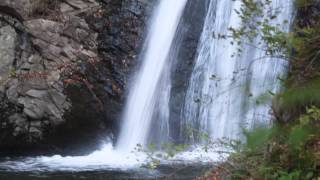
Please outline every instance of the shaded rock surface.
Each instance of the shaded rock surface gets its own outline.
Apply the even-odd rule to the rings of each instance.
[[[177,51],[175,55],[176,57],[173,63],[171,74],[171,83],[172,83],[170,100],[169,104],[170,108],[170,136],[181,143],[185,143],[183,141],[182,132],[179,131],[185,130],[186,127],[180,127],[180,122],[182,122],[182,118],[181,113],[184,107],[185,99],[186,94],[189,86],[189,81],[192,74],[193,69],[196,58],[197,52],[198,42],[202,33],[207,9],[209,6],[209,0],[193,0],[188,2],[181,24],[179,31],[180,36],[179,37],[180,39],[175,43],[180,43],[180,47]]]

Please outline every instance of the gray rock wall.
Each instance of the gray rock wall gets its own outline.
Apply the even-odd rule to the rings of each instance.
[[[142,43],[147,14],[153,3],[135,0],[64,0],[2,0],[0,4],[0,139],[0,154],[17,154],[34,152],[49,153],[76,153],[90,151],[98,145],[99,139],[105,138],[108,133],[116,132],[116,123],[120,118],[124,98],[124,91],[129,75]],[[91,147],[86,150],[81,147]]]
[[[171,95],[170,100],[170,135],[175,141],[180,141],[181,131],[186,127],[181,127],[182,118],[181,114],[184,106],[186,93],[189,85],[189,81],[192,73],[197,53],[198,42],[202,33],[203,29],[204,22],[207,10],[209,1],[207,0],[191,0],[193,1],[188,1],[179,31],[180,36],[178,37],[182,39],[176,42],[180,43],[179,48],[175,55],[176,58],[173,64],[171,75],[172,83]]]

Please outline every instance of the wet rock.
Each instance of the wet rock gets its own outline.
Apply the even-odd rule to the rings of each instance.
[[[26,95],[34,98],[39,98],[40,99],[46,96],[47,95],[47,91],[41,90],[33,90],[33,89],[28,91],[27,90]]]
[[[15,1],[9,0],[4,0],[0,1],[0,6],[7,7],[14,9],[16,12],[15,11],[16,16],[24,17],[28,16],[29,12],[30,11],[31,11],[28,7],[32,6],[31,5],[31,0],[19,0]]]
[[[48,93],[50,97],[50,99],[52,99],[56,106],[62,109],[64,108],[68,108],[63,106],[65,105],[63,104],[67,103],[67,99],[65,95],[56,91],[52,90],[49,90]]]
[[[27,117],[25,117],[20,114],[15,114],[11,116],[10,115],[8,124],[12,127],[13,127],[13,129],[12,136],[17,137],[15,136],[23,135],[28,133],[28,122],[26,118]]]
[[[102,11],[98,11],[99,15],[90,15],[86,18],[91,28],[98,32],[97,42],[98,42],[99,51],[102,61],[97,64],[96,67],[89,67],[86,72],[89,76],[90,82],[94,84],[94,90],[99,99],[103,101],[106,116],[104,119],[106,123],[116,127],[119,123],[124,102],[124,92],[126,90],[129,79],[131,79],[132,71],[138,63],[137,58],[142,46],[144,38],[146,23],[155,1],[148,1],[126,0],[122,1],[102,0],[103,6]],[[113,132],[117,133],[117,128],[113,128]]]
[[[180,127],[181,119],[182,118],[181,113],[184,106],[185,99],[191,74],[192,74],[194,62],[196,56],[198,43],[202,32],[205,18],[206,14],[206,9],[209,1],[199,0],[195,0],[191,1],[188,1],[182,21],[180,27],[179,32],[179,37],[180,41],[176,41],[176,43],[180,43],[180,47],[174,55],[175,59],[173,60],[171,80],[172,85],[171,89],[170,104],[170,127],[174,128],[170,132],[171,137],[178,140],[183,133],[180,132],[184,129],[179,129],[175,127]]]
[[[9,77],[10,77],[10,73],[14,73],[11,70],[13,64],[15,59],[15,47],[17,39],[17,34],[14,29],[10,26],[6,26],[0,27],[0,55],[1,59],[0,68],[0,86],[4,86],[2,85],[7,82]]]
[[[63,13],[69,12],[74,10],[74,8],[70,5],[66,3],[61,3],[60,6],[60,11]]]
[[[55,153],[64,153],[65,147],[73,149],[79,149],[80,144],[92,148],[97,147],[100,140],[112,131],[115,135],[121,115],[124,98],[124,93],[131,71],[138,62],[135,61],[142,45],[147,17],[153,5],[153,1],[127,0],[122,1],[106,0],[67,0],[63,1],[49,0],[2,0],[0,4],[0,137],[0,154],[6,151],[10,153],[13,148],[18,154],[20,148],[25,150],[21,153],[26,153],[30,150],[46,147],[56,147]]]
[[[10,124],[14,124],[14,126],[19,127],[25,127],[27,123],[28,123],[26,118],[19,114],[15,114],[9,117],[9,122]]]
[[[23,107],[23,111],[25,115],[32,119],[34,119],[39,120],[43,118],[45,114],[45,102],[42,101],[37,99],[23,98],[19,98],[18,101],[19,105],[22,105]]]
[[[68,5],[69,5],[74,8],[77,9],[84,9],[89,7],[88,4],[81,0],[69,0],[67,1]]]
[[[43,130],[42,132],[41,127],[35,127],[31,126],[29,130],[30,135],[39,139],[40,138],[41,140],[42,136],[42,134]]]

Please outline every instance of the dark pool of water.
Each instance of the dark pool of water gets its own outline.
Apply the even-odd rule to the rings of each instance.
[[[118,180],[135,179],[139,180],[148,179],[175,179],[188,180],[195,179],[203,174],[210,169],[211,166],[205,165],[192,165],[164,165],[155,170],[143,168],[132,170],[125,171],[117,170],[97,170],[76,172],[66,171],[48,172],[42,171],[20,172],[14,172],[14,170],[0,170],[0,180],[84,180]]]

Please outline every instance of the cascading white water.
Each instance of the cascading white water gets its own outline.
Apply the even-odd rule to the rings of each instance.
[[[187,126],[197,130],[209,132],[213,139],[224,137],[238,138],[241,131],[241,126],[252,127],[259,119],[266,124],[269,120],[267,104],[257,104],[255,100],[269,90],[275,92],[279,90],[279,83],[276,77],[285,72],[286,63],[278,59],[265,58],[260,60],[256,60],[263,56],[263,52],[250,46],[245,46],[242,58],[231,58],[232,53],[235,52],[235,47],[230,45],[229,40],[217,39],[212,35],[225,34],[230,26],[237,27],[241,22],[234,10],[240,7],[240,2],[231,0],[211,0],[210,5],[203,32],[198,49],[198,54],[185,101],[185,106],[182,112],[181,128]],[[168,138],[169,118],[170,76],[170,62],[169,54],[183,10],[188,0],[160,0],[158,7],[153,17],[149,34],[146,43],[146,49],[142,57],[142,65],[131,89],[123,118],[123,123],[116,148],[110,144],[106,145],[100,150],[87,156],[65,157],[60,156],[29,158],[19,161],[11,161],[0,163],[0,167],[6,167],[16,170],[31,170],[38,169],[68,170],[77,171],[104,168],[126,168],[139,165],[146,160],[146,155],[140,152],[130,153],[139,144],[146,144],[149,136],[153,133],[150,127],[155,116],[163,120],[159,123],[162,139]],[[275,9],[283,7],[279,18],[275,23],[280,23],[291,16],[291,0],[273,0],[272,4]],[[181,153],[182,159],[199,160],[216,160],[217,156],[206,155],[201,152]],[[289,25],[283,25],[283,29],[288,30]]]
[[[135,167],[146,161],[146,155],[141,152],[132,152],[138,144],[145,144],[149,135],[150,127],[154,116],[158,116],[162,120],[159,128],[161,132],[160,138],[168,138],[169,134],[168,132],[169,126],[168,122],[169,110],[168,102],[170,94],[170,63],[169,53],[187,0],[160,0],[157,8],[151,20],[151,25],[148,36],[146,40],[146,50],[142,54],[142,66],[139,71],[131,89],[123,118],[123,124],[116,148],[109,144],[105,145],[102,149],[95,152],[87,156],[62,157],[58,155],[50,157],[27,158],[23,161],[4,162],[0,164],[0,167],[6,167],[14,169],[29,170],[40,167],[57,170],[87,170],[106,167],[111,168],[126,168]]]
[[[117,145],[117,149],[123,151],[131,151],[139,144],[143,145],[146,143],[149,133],[153,115],[155,111],[155,107],[164,106],[159,108],[167,108],[169,104],[165,102],[162,104],[157,104],[157,100],[159,96],[157,89],[162,80],[164,75],[170,49],[176,33],[177,28],[185,6],[188,0],[161,0],[158,8],[152,20],[152,24],[147,41],[146,51],[143,55],[143,63],[138,75],[130,92],[123,119],[123,124]],[[169,91],[168,88],[164,89],[161,90]],[[164,114],[169,111],[163,110]]]
[[[278,92],[280,83],[277,77],[285,73],[287,63],[280,59],[274,58],[263,58],[265,52],[259,49],[267,46],[264,44],[258,44],[259,39],[257,38],[253,46],[248,45],[244,47],[241,57],[232,57],[232,54],[236,52],[236,46],[230,45],[230,39],[225,39],[217,38],[218,34],[227,34],[229,27],[237,28],[242,25],[238,15],[233,9],[239,9],[241,5],[241,1],[223,0],[211,0],[208,14],[206,18],[205,26],[198,49],[198,54],[185,101],[185,106],[182,112],[182,117],[181,128],[190,127],[195,128],[193,140],[197,140],[196,133],[200,131],[209,133],[212,139],[226,138],[237,139],[241,138],[242,128],[250,128],[260,123],[266,124],[270,123],[271,118],[269,114],[270,106],[270,99],[262,103],[258,103],[259,98],[267,95],[268,91],[273,92]],[[289,25],[282,22],[291,18],[292,10],[292,0],[272,0],[272,9],[277,10],[282,9],[277,19],[271,23],[278,24],[283,24],[283,30],[288,31]]]

